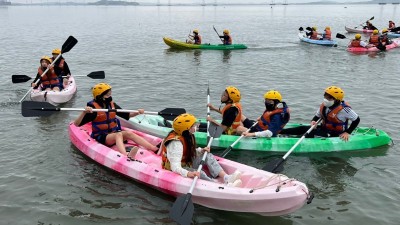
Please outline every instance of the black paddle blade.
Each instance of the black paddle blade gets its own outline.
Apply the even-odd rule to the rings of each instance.
[[[159,112],[158,111],[158,115],[162,116],[165,120],[173,120],[178,116],[182,114],[186,113],[186,110],[182,108],[167,108],[163,110]]]
[[[346,39],[346,36],[342,34],[338,33],[336,34],[336,38],[342,39]]]
[[[87,76],[93,79],[104,79],[105,77],[105,72],[103,71],[95,71],[93,72],[92,72],[89,74]]]
[[[27,81],[31,79],[32,79],[32,78],[26,75],[12,75],[12,83],[22,83]]]
[[[194,211],[194,206],[191,197],[193,196],[189,193],[188,193],[177,198],[172,207],[169,213],[170,218],[172,219],[176,222],[181,225],[189,225],[191,224]]]
[[[282,158],[278,159],[276,159],[268,163],[262,169],[269,172],[276,173],[282,172],[284,168],[283,165],[283,164],[285,160]]]
[[[68,52],[76,45],[78,41],[73,36],[69,36],[67,40],[66,40],[62,46],[61,52],[62,54]]]
[[[303,27],[301,27],[297,30],[301,31],[304,31]]]
[[[21,105],[21,108],[22,116],[27,117],[33,117],[44,116],[44,117],[52,115],[55,111],[60,111],[59,108],[58,108],[47,102],[24,101],[23,101]]]
[[[374,16],[369,19],[370,20],[374,20]]]

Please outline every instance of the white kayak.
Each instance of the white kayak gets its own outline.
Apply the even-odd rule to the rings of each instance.
[[[30,97],[32,101],[44,102],[48,102],[54,105],[56,105],[68,102],[73,97],[77,90],[77,88],[75,80],[73,76],[70,76],[69,79],[68,84],[64,89],[59,92],[53,91],[45,91],[40,88],[40,87],[36,89],[33,89],[30,94]]]

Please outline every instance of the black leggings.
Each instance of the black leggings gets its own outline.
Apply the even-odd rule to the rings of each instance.
[[[328,133],[330,132],[326,129],[320,126],[317,126],[317,128],[313,130],[307,135],[306,134],[306,138],[314,138],[314,136],[327,137],[338,137],[339,135],[340,134],[336,134]],[[279,133],[281,134],[292,135],[296,135],[301,136],[305,134],[311,126],[301,126],[297,127],[284,129]]]

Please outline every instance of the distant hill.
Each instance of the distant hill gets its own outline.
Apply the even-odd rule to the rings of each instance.
[[[105,0],[101,0],[93,3],[87,3],[90,5],[139,5],[139,3],[135,2],[118,1],[111,1]]]

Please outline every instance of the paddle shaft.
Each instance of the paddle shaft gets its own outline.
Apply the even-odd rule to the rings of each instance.
[[[221,155],[221,157],[225,157],[233,148],[244,136],[244,134],[242,134],[239,138],[228,147]],[[244,132],[249,132],[251,129],[252,128],[259,122],[257,120],[254,124],[253,122],[253,125]]]
[[[284,160],[288,157],[295,148],[303,141],[307,134],[309,134],[319,123],[322,119],[321,117],[314,125],[309,128],[306,132],[296,143],[282,158]]]
[[[207,118],[211,117],[210,116],[210,106],[209,108],[210,100],[210,95],[209,84],[208,82],[207,95]],[[209,130],[210,122],[211,121],[207,121],[207,136],[209,137],[210,135],[208,131]]]
[[[37,108],[37,110],[46,111],[85,111],[85,109],[81,108]],[[133,112],[137,113],[139,111],[137,110],[116,109],[92,109],[93,112],[118,112],[129,113]],[[154,115],[158,115],[160,113],[156,112],[144,111],[144,114]]]
[[[40,78],[44,76],[48,71],[50,68],[50,67],[54,66],[55,62],[63,55],[61,54],[59,54],[56,58],[47,68],[42,74],[39,79],[37,79],[34,83],[36,86],[40,80]],[[27,95],[33,90],[33,89],[32,85],[26,94],[25,94],[19,102],[20,103],[24,100]]]
[[[221,38],[218,32],[214,26],[213,27],[214,31],[216,32],[218,36],[222,43],[224,43],[224,42]]]

